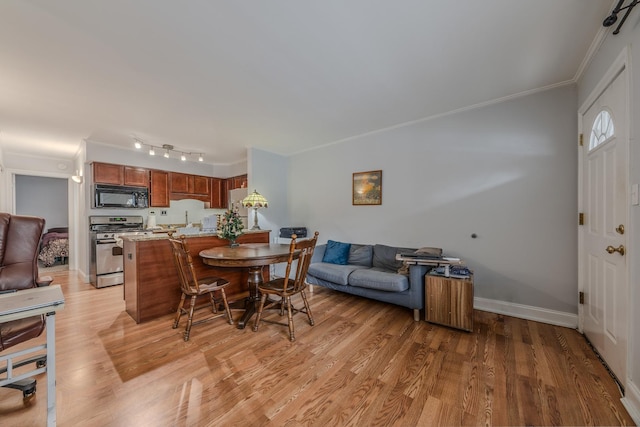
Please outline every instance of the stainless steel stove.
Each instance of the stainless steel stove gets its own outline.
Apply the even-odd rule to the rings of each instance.
[[[91,283],[97,288],[122,284],[124,283],[122,237],[129,235],[149,234],[144,229],[143,216],[89,216],[91,257],[90,276]]]

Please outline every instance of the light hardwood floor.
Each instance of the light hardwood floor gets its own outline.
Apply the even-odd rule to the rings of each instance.
[[[472,334],[413,320],[411,310],[317,288],[310,299],[316,326],[310,327],[304,315],[295,316],[296,342],[287,340],[287,327],[263,322],[258,332],[236,329],[220,319],[193,327],[190,342],[183,342],[180,330],[171,329],[172,315],[138,325],[125,313],[122,286],[100,289],[81,283],[74,271],[52,274],[65,293],[66,307],[56,317],[58,426],[177,426],[284,425],[351,426],[512,425],[630,425],[634,423],[622,406],[618,388],[582,336],[574,330],[479,311],[475,311],[475,326]],[[37,396],[25,405],[19,391],[0,388],[0,426],[40,426],[46,418],[46,375],[39,375]]]

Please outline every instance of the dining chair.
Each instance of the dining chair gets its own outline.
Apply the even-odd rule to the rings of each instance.
[[[202,323],[226,315],[229,324],[233,324],[233,320],[225,292],[224,288],[230,283],[226,280],[218,277],[210,277],[198,278],[193,264],[193,260],[189,250],[185,236],[183,235],[178,238],[169,238],[174,258],[176,269],[179,277],[182,293],[181,298],[173,325],[174,329],[178,327],[182,314],[188,314],[187,322],[185,330],[183,334],[184,341],[188,341],[190,336],[191,327],[196,324]],[[212,311],[215,315],[193,322],[193,316],[197,298],[204,295],[208,295],[210,300]],[[219,290],[224,307],[224,312],[219,313],[217,307],[219,302],[213,295]],[[184,308],[185,301],[188,296],[190,299],[189,309]]]
[[[293,233],[289,249],[289,255],[287,263],[285,276],[280,278],[276,278],[258,286],[259,291],[262,295],[253,330],[257,332],[261,320],[272,323],[287,325],[283,323],[262,318],[263,311],[265,307],[273,306],[279,303],[280,315],[284,315],[284,309],[286,305],[288,316],[288,324],[290,340],[295,342],[293,318],[293,314],[300,312],[306,313],[308,318],[309,324],[313,326],[314,322],[305,291],[307,285],[306,280],[307,271],[316,245],[319,233],[316,231],[313,238],[299,241],[297,241],[297,236]],[[291,297],[298,294],[301,295],[304,305],[304,309],[296,309],[291,302]],[[279,301],[272,300],[268,299],[269,295],[275,295],[279,297]],[[293,278],[290,277],[294,263],[297,264]]]

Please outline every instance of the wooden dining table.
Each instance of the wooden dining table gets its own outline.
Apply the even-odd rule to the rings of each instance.
[[[245,310],[241,318],[237,323],[239,329],[244,329],[247,323],[256,311],[261,296],[258,287],[263,282],[262,271],[265,266],[288,261],[290,248],[289,244],[249,243],[236,246],[223,246],[202,250],[199,254],[204,264],[216,267],[231,267],[236,268],[240,267],[248,269],[248,281],[249,297],[244,300]],[[294,253],[294,259],[298,259],[299,253]]]

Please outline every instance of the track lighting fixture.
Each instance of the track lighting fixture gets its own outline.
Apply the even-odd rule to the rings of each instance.
[[[179,153],[180,161],[187,161],[189,156],[198,156],[197,159],[200,162],[204,162],[203,153],[188,152],[180,150],[176,150],[173,145],[168,144],[164,144],[161,146],[155,146],[144,142],[137,137],[133,137],[134,141],[134,146],[137,150],[146,147],[150,148],[148,152],[150,156],[155,156],[155,149],[159,149],[164,150],[163,157],[167,158],[171,158],[171,152]]]
[[[617,27],[613,32],[614,36],[619,33],[622,26],[626,20],[631,11],[640,1],[640,0],[632,0],[627,6],[623,6],[625,0],[619,0],[616,6],[609,16],[605,18],[603,22],[603,26],[606,27],[612,26],[617,20],[617,16],[619,12],[626,9],[625,13]]]

